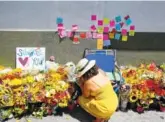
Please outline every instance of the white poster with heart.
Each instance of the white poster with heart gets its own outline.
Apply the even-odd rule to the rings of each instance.
[[[16,50],[16,67],[19,68],[23,69],[24,70],[45,70],[45,48],[43,47],[39,48],[35,47],[17,47]]]

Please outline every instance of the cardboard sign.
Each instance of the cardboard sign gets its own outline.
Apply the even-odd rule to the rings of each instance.
[[[40,48],[34,47],[17,47],[16,50],[16,68],[20,68],[24,70],[33,70],[31,69],[35,70],[33,69],[40,70],[45,70],[45,49],[44,47]]]

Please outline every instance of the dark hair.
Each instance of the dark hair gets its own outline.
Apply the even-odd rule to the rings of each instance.
[[[82,76],[85,81],[86,81],[95,76],[98,74],[98,67],[95,65],[83,75]]]

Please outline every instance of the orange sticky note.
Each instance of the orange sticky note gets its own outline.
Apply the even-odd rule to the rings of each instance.
[[[128,40],[128,36],[122,36],[122,41],[127,41]]]
[[[130,30],[129,32],[129,36],[134,36],[135,35],[135,31],[134,30]]]
[[[111,32],[110,34],[109,32],[109,37],[110,39],[114,39],[115,34]]]
[[[97,49],[103,49],[103,39],[97,39]]]
[[[103,33],[103,29],[104,31],[103,27],[98,27],[97,29],[98,33]]]

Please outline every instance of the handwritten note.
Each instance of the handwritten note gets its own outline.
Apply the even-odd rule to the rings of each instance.
[[[97,49],[103,49],[103,39],[97,39]]]
[[[43,47],[39,48],[35,47],[17,47],[16,50],[16,67],[19,68],[20,68],[24,70],[31,69],[29,70],[36,69],[41,70],[45,70],[45,48]]]
[[[122,36],[122,41],[127,41],[128,40],[128,36]]]

